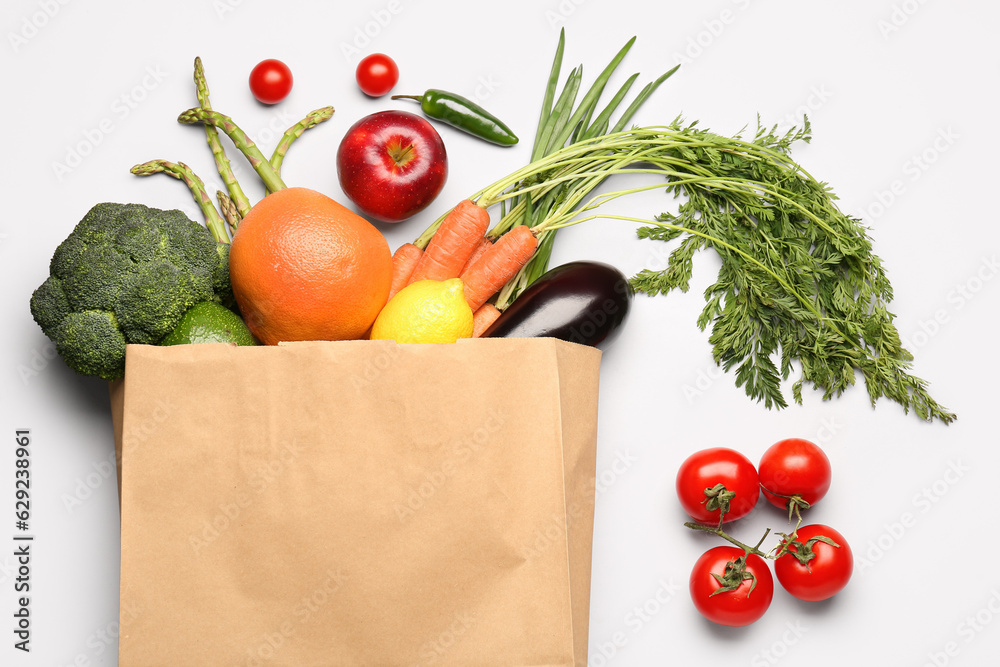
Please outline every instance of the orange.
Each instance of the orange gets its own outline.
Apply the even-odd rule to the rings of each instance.
[[[383,234],[364,218],[319,192],[304,188],[288,188],[269,195],[255,205],[239,224],[230,249],[230,274],[234,295],[246,323],[257,339],[266,344],[275,344],[280,341],[357,339],[365,334],[387,301],[391,279],[391,253]]]

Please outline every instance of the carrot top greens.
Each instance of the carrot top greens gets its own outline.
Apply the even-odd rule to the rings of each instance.
[[[706,304],[696,323],[708,330],[715,360],[727,371],[735,369],[737,385],[770,408],[788,406],[780,384],[798,372],[791,388],[793,400],[801,404],[803,386],[811,384],[829,400],[853,385],[860,370],[872,403],[885,396],[925,420],[953,421],[956,416],[929,396],[926,382],[908,373],[913,357],[903,346],[888,307],[893,291],[861,220],[839,211],[831,188],[808,173],[789,156],[793,144],[811,139],[809,122],[783,133],[760,125],[752,138],[721,136],[677,118],[667,126],[624,129],[639,106],[676,68],[646,86],[613,124],[611,118],[637,76],[631,76],[603,110],[593,115],[605,85],[633,42],[628,41],[574,109],[583,69],[573,69],[557,98],[556,93],[564,43],[561,35],[545,96],[530,163],[472,196],[483,207],[500,204],[501,218],[490,233],[493,238],[517,225],[528,225],[538,235],[539,249],[531,261],[502,289],[496,305],[502,309],[546,270],[557,229],[599,218],[639,223],[639,238],[674,243],[666,269],[641,271],[630,280],[635,290],[653,295],[688,289],[695,252],[711,247],[722,259],[718,277],[705,291]],[[603,204],[630,193],[661,188],[681,201],[676,212],[641,219],[597,211]],[[610,176],[636,173],[657,175],[666,181],[596,194],[592,192]]]

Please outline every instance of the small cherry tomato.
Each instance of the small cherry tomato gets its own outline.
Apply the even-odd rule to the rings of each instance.
[[[733,546],[717,546],[705,552],[696,562],[692,570],[689,582],[690,595],[697,610],[709,620],[717,624],[736,627],[748,625],[761,618],[769,607],[773,596],[773,577],[764,559],[754,553],[747,554],[740,548]]]
[[[274,59],[266,59],[257,64],[251,72],[249,79],[249,87],[254,97],[260,102],[266,104],[275,104],[283,100],[290,93],[293,83],[292,71],[282,61]]]
[[[799,527],[793,542],[783,541],[782,546],[788,543],[788,552],[778,557],[774,563],[775,574],[779,582],[790,594],[799,599],[809,601],[825,600],[840,592],[847,584],[852,575],[854,561],[851,549],[843,535],[828,526],[816,524]],[[828,539],[837,545],[830,544],[820,538]]]
[[[728,448],[718,447],[699,451],[691,455],[681,465],[676,476],[676,491],[682,507],[695,521],[707,525],[719,525],[720,509],[725,511],[724,521],[728,522],[746,516],[756,506],[760,493],[758,475],[753,463],[741,453]]]
[[[385,54],[375,53],[364,57],[359,63],[356,70],[356,79],[360,89],[367,95],[373,97],[379,97],[388,93],[397,83],[399,76],[399,70],[394,60]]]
[[[815,444],[804,439],[793,438],[780,441],[771,446],[763,455],[758,466],[760,483],[764,495],[773,505],[793,512],[800,508],[811,506],[825,496],[831,484],[831,464],[825,453]]]

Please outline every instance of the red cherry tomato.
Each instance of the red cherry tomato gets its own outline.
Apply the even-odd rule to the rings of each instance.
[[[707,525],[718,525],[720,516],[718,501],[725,497],[710,498],[706,491],[721,483],[729,493],[734,494],[728,501],[728,508],[723,519],[727,522],[744,517],[756,506],[760,493],[758,475],[753,463],[742,454],[732,449],[718,447],[699,451],[689,456],[681,465],[676,476],[676,491],[682,507],[695,521]]]
[[[825,600],[840,592],[847,584],[852,575],[854,559],[851,549],[843,535],[828,526],[816,524],[800,527],[788,550],[795,553],[785,553],[774,561],[775,574],[779,582],[790,594],[799,599],[809,601]],[[812,556],[805,564],[794,554],[806,554],[811,552]],[[820,536],[828,538],[840,546],[834,546],[823,541],[813,540]]]
[[[773,596],[773,577],[763,558],[754,554],[746,554],[742,575],[738,569],[745,552],[736,546],[719,546],[706,551],[696,562],[692,570],[689,582],[690,595],[697,610],[710,621],[718,624],[735,627],[748,625],[761,618],[769,607]],[[731,578],[736,587],[732,590],[719,590],[725,587],[713,574]]]
[[[291,91],[293,80],[291,70],[282,61],[274,59],[265,59],[254,67],[249,78],[249,86],[252,93],[259,102],[266,104],[275,104],[283,100]]]
[[[356,71],[356,79],[360,89],[367,95],[373,97],[379,97],[388,93],[397,83],[399,76],[399,70],[394,60],[385,54],[375,53],[364,57],[358,65]]]
[[[796,437],[777,442],[764,452],[758,467],[760,483],[765,497],[775,506],[789,509],[789,498],[797,497],[809,505],[813,505],[827,494],[831,481],[831,465],[826,455],[816,444]]]

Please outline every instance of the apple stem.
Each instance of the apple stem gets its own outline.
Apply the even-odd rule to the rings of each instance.
[[[413,145],[412,143],[405,146],[394,146],[389,148],[388,152],[396,166],[402,166],[408,163],[413,159],[412,155],[413,151]]]

